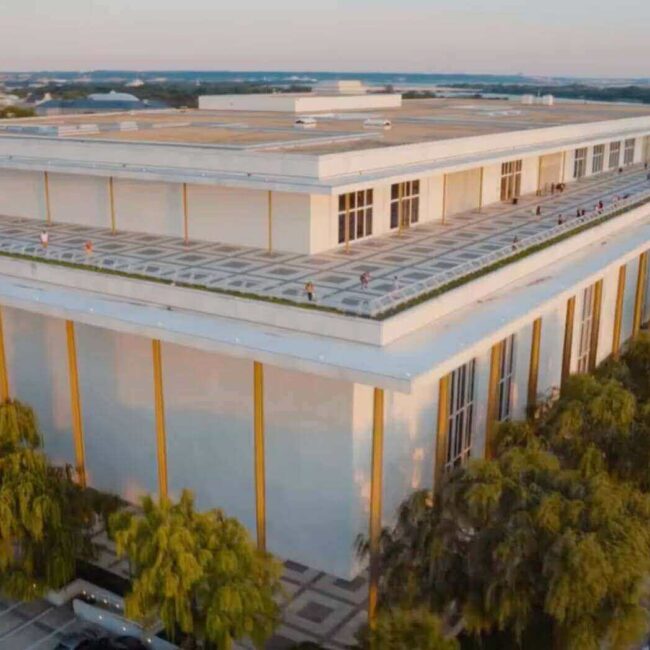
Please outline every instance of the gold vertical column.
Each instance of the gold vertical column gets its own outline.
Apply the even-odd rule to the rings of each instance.
[[[602,303],[602,289],[603,283],[602,279],[595,283],[594,289],[592,323],[589,352],[589,363],[588,365],[590,373],[596,367],[598,350],[598,346],[600,330],[601,309]]]
[[[542,320],[540,316],[533,322],[531,340],[531,345],[529,369],[528,379],[527,402],[528,414],[532,415],[536,406],[537,398],[540,352],[541,336]]]
[[[189,224],[188,201],[188,190],[187,183],[183,183],[182,186],[183,215],[183,234],[184,244],[189,244]]]
[[[375,387],[373,397],[373,426],[371,470],[370,514],[369,525],[370,571],[368,610],[368,619],[371,625],[375,622],[378,598],[378,587],[380,572],[380,544],[382,520],[383,465],[384,415],[384,390]]]
[[[71,411],[72,429],[74,444],[76,469],[78,482],[82,487],[86,487],[86,477],[85,454],[84,438],[81,403],[78,372],[74,323],[70,320],[66,320],[66,331],[68,362],[69,381],[71,405]]]
[[[478,208],[478,212],[480,213],[482,209],[483,205],[483,196],[484,174],[484,168],[483,165],[480,169],[479,187]]]
[[[403,193],[403,185],[400,181],[398,184],[398,234],[401,235],[403,231],[403,207],[402,203]]]
[[[156,426],[158,471],[159,497],[162,500],[167,498],[168,492],[167,455],[165,415],[162,365],[161,342],[157,339],[152,339],[152,346],[154,385],[155,422]]]
[[[44,171],[44,177],[43,175],[44,185],[44,194],[46,217],[46,222],[48,225],[52,223],[51,214],[50,194],[49,187],[49,176],[47,171]]]
[[[346,192],[344,200],[345,200],[345,214],[344,218],[345,238],[345,253],[349,252],[350,241],[349,238],[350,212],[350,192]]]
[[[619,269],[616,303],[615,308],[612,343],[612,355],[614,358],[618,358],[621,342],[622,321],[624,298],[626,279],[626,265],[624,264]]]
[[[110,215],[111,230],[111,234],[115,234],[116,230],[116,217],[115,212],[114,189],[114,180],[112,176],[108,180],[109,207]]]
[[[256,515],[257,543],[258,550],[266,551],[266,492],[265,469],[265,433],[264,410],[264,368],[262,363],[254,362],[253,367],[254,375],[253,379],[254,425],[254,463],[255,485]]]
[[[447,183],[448,175],[444,173],[443,178],[443,185],[442,208],[442,223],[444,224],[446,220],[447,204]]]
[[[273,248],[272,227],[272,192],[270,189],[268,192],[268,252],[272,252]]]
[[[568,376],[569,376],[571,368],[571,357],[573,341],[574,320],[575,312],[575,297],[571,297],[567,302],[566,313],[562,364],[561,379],[562,385]]]
[[[565,181],[566,165],[566,151],[562,151],[562,161],[561,174],[560,183],[564,183]]]
[[[485,449],[487,458],[493,458],[493,438],[498,416],[497,410],[498,406],[498,387],[500,376],[501,366],[504,349],[504,342],[502,341],[492,346],[491,353],[488,393],[486,424],[486,438]]]
[[[540,155],[538,158],[538,168],[537,189],[537,194],[541,196],[541,190],[542,164],[543,156]]]
[[[648,253],[644,251],[639,258],[635,298],[632,336],[633,338],[637,336],[641,328],[645,295],[646,287]]]
[[[434,492],[438,493],[442,485],[446,460],[449,424],[449,394],[450,374],[440,378],[439,385],[438,415],[437,422],[437,429],[435,449],[434,474]]]
[[[2,309],[0,307],[0,401],[3,403],[7,402],[10,398],[10,390],[8,377],[7,362],[5,352],[3,321]]]

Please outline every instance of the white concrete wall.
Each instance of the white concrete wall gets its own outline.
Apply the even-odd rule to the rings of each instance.
[[[3,307],[2,312],[8,378],[11,396],[33,407],[35,411],[43,436],[45,451],[55,463],[75,465],[75,459],[72,433],[66,338],[65,321],[35,314],[30,312]]]
[[[44,175],[40,172],[17,171],[4,169],[0,169],[0,214],[17,217],[46,220],[44,185]]]
[[[539,182],[540,189],[550,191],[550,185],[559,183],[562,172],[562,152],[556,153],[541,157],[541,171]]]
[[[122,230],[149,233],[166,236],[183,237],[183,215],[181,186],[176,184],[127,180],[119,179],[114,185],[115,212],[117,229]]]
[[[445,215],[451,215],[475,209],[479,207],[480,181],[480,167],[475,169],[449,174],[447,176],[446,206]]]
[[[400,94],[366,94],[334,95],[320,94],[316,93],[304,93],[261,94],[239,95],[211,95],[199,97],[199,110],[270,111],[288,113],[330,111],[337,110],[374,110],[384,108],[393,108],[401,106],[402,99]],[[287,124],[291,124],[291,114],[287,118]]]
[[[312,236],[312,222],[315,217],[311,213],[312,204],[309,195],[275,192],[272,199],[273,211],[272,221],[273,243],[274,250],[306,254],[325,250],[322,243]],[[329,197],[317,197],[317,205],[328,205]],[[268,222],[265,217],[264,222],[266,227],[264,233],[268,232]]]
[[[356,460],[354,451],[353,430],[353,384],[266,366],[265,371],[266,468],[267,492],[267,538],[269,551],[344,577],[349,575],[355,563],[353,545],[360,530],[359,513],[365,487],[355,481]]]
[[[78,366],[85,438],[86,466],[89,485],[100,490],[116,493],[133,502],[146,493],[158,493],[156,454],[156,437],[153,396],[153,374],[151,341],[145,338],[114,332],[106,329],[78,324],[76,328]]]
[[[418,382],[412,394],[408,395],[394,392],[386,392],[385,401],[383,512],[385,523],[392,521],[396,510],[403,499],[411,492],[418,489],[430,489],[433,484],[434,459],[436,452],[436,438],[439,386],[439,376],[434,373]],[[366,400],[363,404],[355,400],[355,411],[367,412],[372,405],[370,400]]]
[[[255,514],[253,446],[253,366],[251,362],[171,344],[162,344],[162,356],[168,459],[168,477],[170,494],[176,499],[184,488],[190,489],[195,493],[197,507],[201,509],[222,508],[229,515],[236,517],[255,535]]]
[[[53,223],[69,223],[95,227],[110,228],[111,224],[109,191],[107,179],[68,174],[49,174],[49,185],[51,216]],[[32,219],[34,215],[29,215]]]

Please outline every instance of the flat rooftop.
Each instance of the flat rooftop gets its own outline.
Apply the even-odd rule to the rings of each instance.
[[[130,113],[67,115],[2,121],[0,135],[29,135],[81,139],[165,143],[181,143],[230,149],[323,154],[427,142],[575,124],[584,124],[636,117],[650,117],[650,106],[607,103],[556,102],[553,106],[522,104],[518,101],[450,98],[404,100],[401,107],[366,111],[353,110],[311,113],[317,123],[309,128],[295,128],[294,123],[298,115],[290,112],[188,110],[141,111]],[[391,121],[390,129],[370,127],[364,124],[368,119]]]

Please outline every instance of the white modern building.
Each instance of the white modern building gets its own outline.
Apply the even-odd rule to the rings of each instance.
[[[376,539],[381,522],[388,523],[401,500],[413,489],[434,486],[448,468],[488,453],[494,421],[521,417],[554,393],[569,373],[585,371],[620,349],[650,316],[647,252],[650,247],[650,185],[644,165],[650,156],[650,107],[596,104],[525,104],[485,100],[401,100],[400,96],[323,92],[312,95],[203,98],[199,110],[40,118],[3,122],[0,132],[0,294],[3,339],[0,360],[0,392],[35,406],[51,458],[76,465],[80,481],[135,501],[143,493],[172,494],[191,487],[201,507],[221,507],[247,525],[260,544],[280,556],[350,580],[361,570],[353,545],[360,532]],[[42,230],[50,237],[47,249],[39,243]]]

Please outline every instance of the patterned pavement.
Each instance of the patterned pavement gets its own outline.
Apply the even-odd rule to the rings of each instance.
[[[369,300],[377,299],[408,287],[512,245],[514,235],[519,240],[557,228],[559,214],[568,222],[580,207],[590,211],[600,199],[610,206],[617,196],[633,195],[650,190],[644,169],[636,166],[621,173],[605,173],[570,184],[564,192],[543,197],[523,196],[518,205],[493,204],[483,209],[449,217],[447,224],[429,223],[417,225],[400,234],[392,233],[356,242],[347,253],[340,249],[312,256],[200,241],[184,244],[182,239],[121,231],[114,234],[106,229],[56,223],[48,227],[49,247],[44,251],[39,242],[43,221],[0,216],[0,251],[11,252],[170,281],[190,284],[218,291],[234,292],[286,299],[300,304],[308,301],[303,287],[308,280],[314,283],[318,305],[354,312]],[[360,283],[360,274],[370,273],[370,285],[364,290]],[[93,252],[87,255],[83,246],[87,240],[93,241]],[[537,204],[543,209],[541,217],[534,214]]]
[[[282,621],[274,636],[266,645],[266,650],[289,650],[299,642],[312,641],[332,650],[344,650],[355,643],[355,632],[367,619],[366,611],[367,605],[368,585],[365,573],[350,581],[338,578],[286,559],[281,580],[283,592],[278,599],[282,613]],[[128,562],[116,555],[114,542],[108,539],[103,526],[99,524],[93,540],[100,552],[95,564],[126,579],[131,578]],[[254,650],[252,645],[242,644],[240,650]]]

